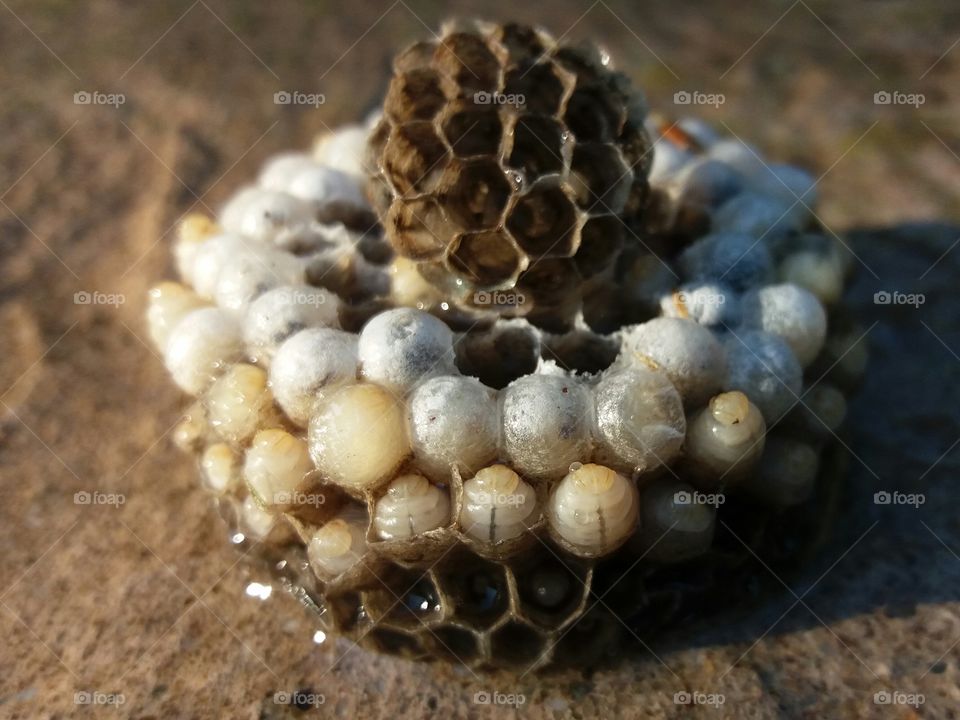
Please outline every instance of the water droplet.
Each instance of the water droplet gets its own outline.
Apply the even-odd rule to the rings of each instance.
[[[319,630],[314,633],[313,638],[313,642],[317,644],[321,644],[325,642],[327,637],[326,633],[321,630]]]
[[[261,600],[265,600],[269,598],[272,593],[272,586],[267,584],[263,584],[255,582],[251,582],[247,586],[245,590],[247,596],[257,598]]]

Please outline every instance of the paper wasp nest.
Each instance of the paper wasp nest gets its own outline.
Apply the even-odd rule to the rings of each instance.
[[[246,546],[313,610],[326,631],[337,631],[376,649],[411,657],[526,669],[558,662],[591,662],[611,652],[624,627],[641,634],[659,632],[680,615],[714,610],[749,571],[751,551],[770,561],[796,558],[836,484],[831,445],[864,362],[859,334],[838,306],[849,264],[838,239],[820,232],[809,209],[815,182],[802,169],[763,162],[758,153],[690,118],[674,123],[645,115],[642,105],[602,54],[557,46],[544,32],[515,25],[449,25],[439,41],[419,44],[399,56],[381,120],[322,136],[312,152],[272,157],[254,183],[238,191],[216,219],[193,215],[184,220],[174,252],[181,282],[164,282],[151,291],[148,326],[176,385],[193,398],[176,440],[197,458],[204,487],[217,500],[234,542]],[[490,307],[476,299],[495,290],[529,295],[529,304]],[[385,228],[377,227],[364,189],[372,186]],[[523,95],[523,105],[489,100]]]

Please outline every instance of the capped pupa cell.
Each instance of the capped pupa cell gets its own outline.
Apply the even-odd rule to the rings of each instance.
[[[488,44],[477,35],[460,32],[455,32],[444,37],[434,52],[433,65],[441,74],[449,78],[459,87],[461,95],[465,96],[474,92],[487,92],[497,89],[501,63]]]
[[[565,164],[565,147],[569,141],[569,135],[563,126],[554,118],[538,115],[526,114],[517,118],[513,127],[512,146],[507,163],[510,167],[523,171],[528,178],[534,178],[547,174],[562,172]]]
[[[617,149],[611,145],[596,143],[577,143],[573,152],[570,181],[575,190],[578,205],[584,209],[601,212],[618,213],[624,208],[629,195],[633,179],[632,172]]]
[[[479,107],[471,103],[463,103],[461,107],[449,113],[442,121],[442,130],[455,155],[461,157],[482,156],[494,156],[499,153],[503,132],[503,124],[498,110],[494,107]]]
[[[438,655],[460,664],[471,665],[482,657],[482,649],[478,638],[474,632],[454,625],[444,625],[425,631],[424,636]]]
[[[465,230],[475,230],[491,229],[498,225],[511,194],[512,188],[504,172],[497,163],[489,159],[481,159],[452,164],[445,176],[443,182],[444,188],[441,195],[441,200],[452,218],[459,222]]]
[[[435,188],[444,171],[449,154],[447,149],[431,124],[427,122],[415,122],[395,127],[391,132],[384,151],[384,173],[400,194],[422,193],[429,192]]]
[[[579,83],[571,95],[567,104],[564,120],[573,133],[578,142],[612,142],[618,137],[625,121],[626,112],[624,107],[612,93],[601,83],[585,84]]]
[[[519,600],[520,614],[526,619],[549,630],[562,627],[566,621],[582,610],[585,598],[589,592],[589,570],[586,565],[574,561],[566,562],[552,556],[540,557],[540,562],[520,565],[515,570]]]
[[[425,197],[406,200],[400,199],[391,205],[385,221],[386,225],[391,229],[397,251],[403,256],[415,260],[424,260],[437,259],[442,256],[452,236],[453,228],[442,209],[435,199]]]
[[[511,620],[491,633],[490,641],[492,654],[508,666],[525,669],[529,667],[538,665],[544,653],[547,649],[547,641],[543,634],[532,626],[517,620]]]
[[[572,201],[559,185],[552,183],[541,183],[520,197],[511,210],[506,224],[511,233],[525,252],[534,257],[569,257],[575,252],[579,238],[579,226],[577,212]]]
[[[422,67],[407,71],[399,75],[391,82],[384,103],[384,112],[397,123],[418,120],[432,120],[447,101],[444,86],[444,80],[438,72],[430,68]]]
[[[588,219],[580,231],[581,239],[574,258],[578,271],[583,278],[589,278],[612,266],[624,244],[626,229],[622,221],[615,216],[605,215]]]
[[[528,62],[523,62],[507,71],[505,78],[504,93],[505,97],[515,99],[518,106],[522,107],[525,112],[538,115],[555,115],[559,112],[564,99],[574,84],[573,77],[563,69],[550,62]]]
[[[471,553],[464,551],[454,551],[443,559],[436,570],[444,594],[449,597],[456,613],[457,618],[476,628],[488,628],[494,625],[509,608],[509,591],[507,578],[503,566],[479,558]]]
[[[465,233],[457,237],[450,248],[449,257],[450,263],[457,273],[474,286],[491,288],[501,286],[510,286],[528,263],[508,234],[499,230]]]

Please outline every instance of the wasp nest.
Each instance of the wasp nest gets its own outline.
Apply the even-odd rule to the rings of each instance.
[[[278,155],[213,218],[186,217],[173,252],[182,282],[164,282],[151,291],[147,326],[177,386],[195,398],[175,436],[197,458],[203,483],[228,519],[233,540],[254,547],[325,626],[384,651],[482,666],[537,667],[567,659],[586,662],[609,650],[623,627],[653,633],[700,599],[713,608],[752,552],[771,558],[784,532],[791,549],[825,490],[823,466],[865,359],[858,332],[837,308],[849,264],[837,239],[819,232],[810,211],[815,182],[798,168],[766,163],[757,153],[695,121],[646,120],[654,145],[649,217],[630,216],[629,225],[647,224],[647,238],[672,238],[669,253],[619,252],[621,218],[646,183],[643,112],[602,57],[556,46],[543,32],[518,27],[470,25],[400,55],[382,120],[323,136],[312,152]],[[470,301],[436,294],[455,288],[529,290],[538,317],[490,317],[462,326]],[[368,141],[380,153],[374,183],[385,188],[387,234],[369,225],[364,154]],[[584,299],[594,269],[609,268],[567,332],[550,331],[533,322],[567,313],[565,294]],[[478,105],[474,93],[525,95],[525,106]],[[559,276],[555,303],[535,280],[540,262]],[[624,323],[624,308],[642,319]]]
[[[397,57],[382,116],[372,135],[369,162],[376,170],[371,189],[392,246],[446,300],[477,312],[526,315],[534,324],[549,329],[568,328],[581,304],[583,291],[610,273],[627,239],[624,217],[637,212],[645,199],[651,146],[645,128],[646,104],[624,75],[611,69],[608,56],[595,49],[561,45],[543,31],[514,24],[457,23],[446,26],[437,40],[415,44]]]

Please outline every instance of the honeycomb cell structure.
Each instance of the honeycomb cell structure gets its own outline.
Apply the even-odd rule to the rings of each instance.
[[[556,332],[570,329],[583,300],[583,284],[611,270],[625,243],[637,240],[625,233],[629,215],[643,209],[651,158],[644,98],[621,73],[612,70],[609,57],[595,48],[561,45],[543,30],[522,25],[461,22],[448,24],[435,41],[419,42],[397,56],[380,123],[371,134],[368,163],[374,170],[369,192],[383,219],[388,238],[399,255],[416,263],[421,274],[439,289],[445,302],[462,305],[479,314],[526,315],[534,325]],[[515,291],[518,303],[490,303],[486,299],[492,291]]]

